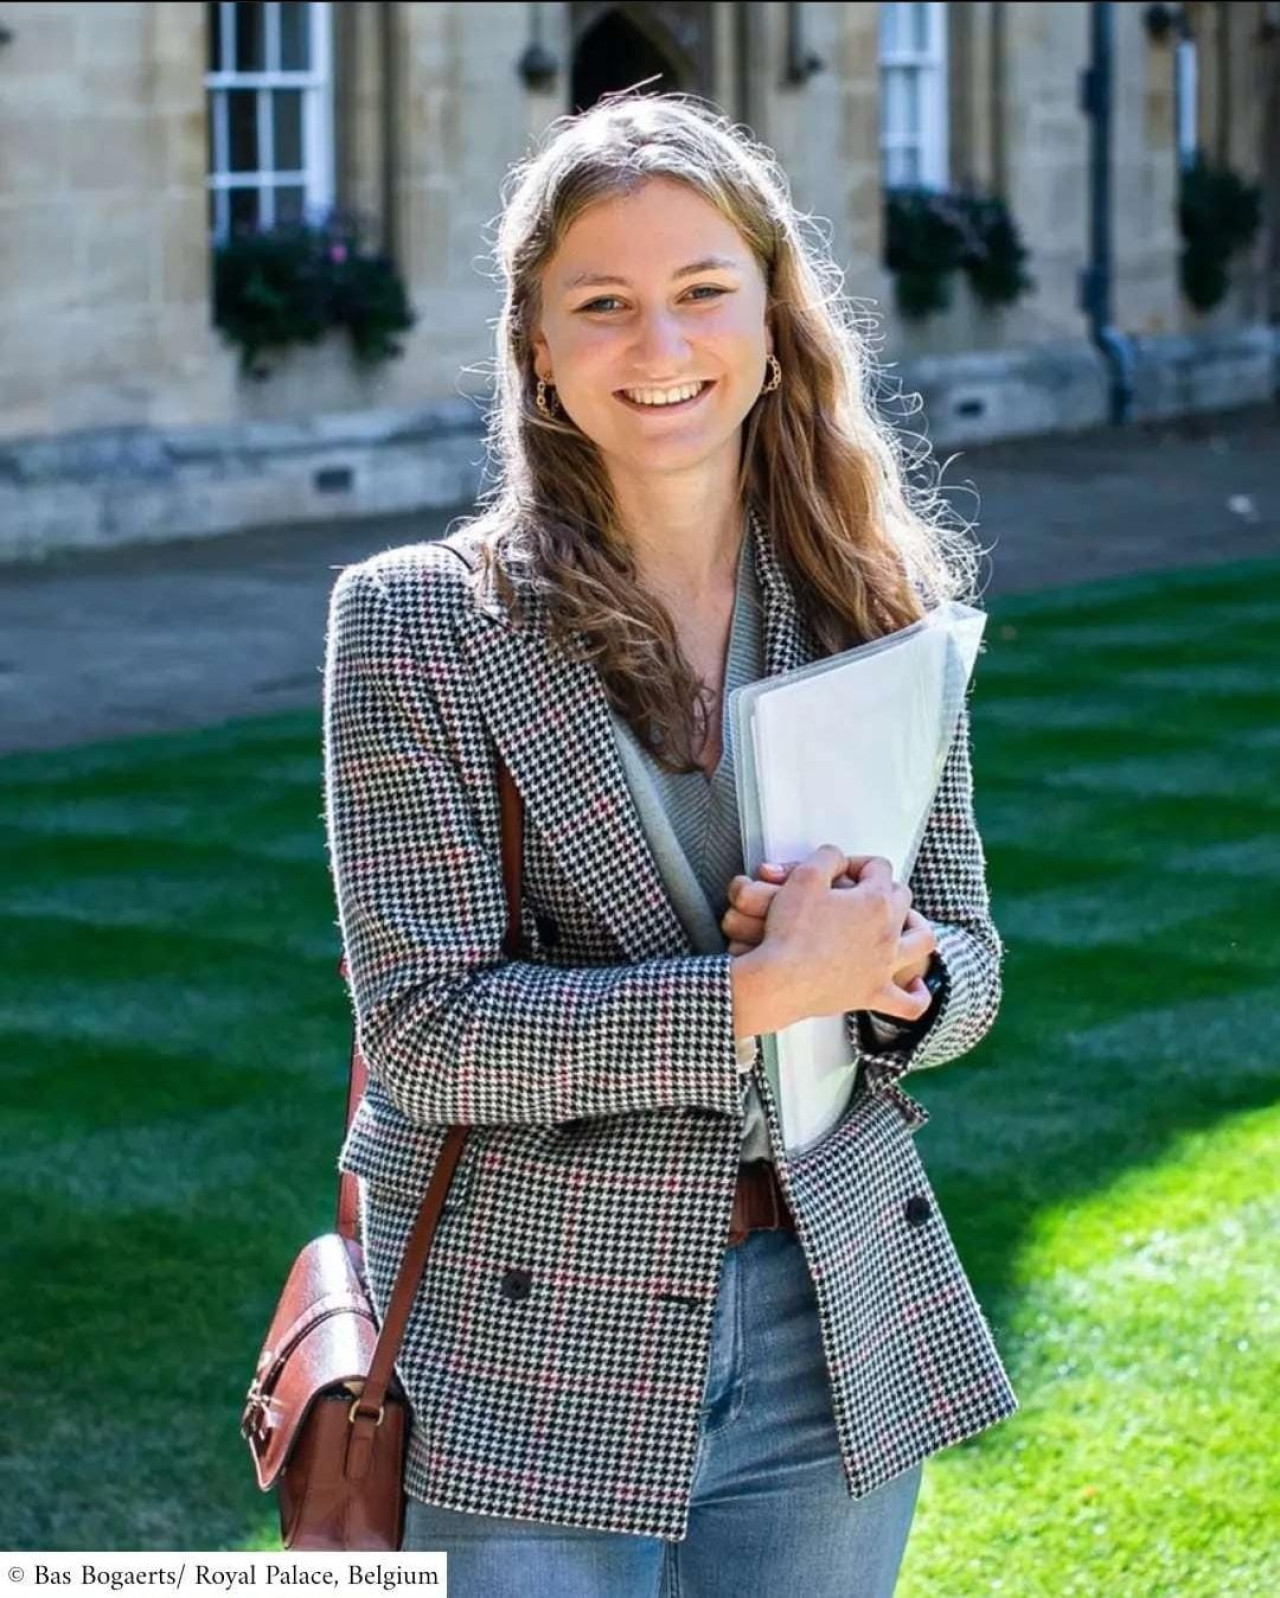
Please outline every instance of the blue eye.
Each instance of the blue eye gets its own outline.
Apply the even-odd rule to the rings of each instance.
[[[715,285],[700,285],[689,291],[690,295],[706,292],[718,297],[732,291]],[[616,302],[617,296],[603,296],[579,308],[579,312],[590,312],[595,311],[601,306],[610,302]]]

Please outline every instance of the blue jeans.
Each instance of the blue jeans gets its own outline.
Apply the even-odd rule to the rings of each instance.
[[[849,1497],[837,1443],[812,1282],[795,1233],[761,1230],[724,1252],[687,1534],[683,1542],[442,1509],[409,1499],[402,1549],[447,1553],[450,1598],[683,1598],[721,1598],[728,1593],[797,1591],[807,1598],[891,1598],[913,1517],[922,1472],[920,1463],[857,1501]]]

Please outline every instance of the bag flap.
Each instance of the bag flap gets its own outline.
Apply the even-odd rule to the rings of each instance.
[[[287,1279],[259,1357],[242,1416],[241,1429],[253,1453],[260,1489],[267,1490],[275,1483],[313,1400],[324,1390],[351,1381],[358,1392],[369,1369],[377,1343],[378,1327],[364,1281],[362,1252],[358,1243],[331,1232],[310,1242],[298,1256]]]

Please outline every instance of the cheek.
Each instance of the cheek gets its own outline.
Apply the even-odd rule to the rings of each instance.
[[[589,377],[615,363],[620,357],[620,339],[609,329],[587,325],[569,332],[562,345],[565,359],[578,376]]]
[[[726,309],[724,313],[706,326],[701,343],[709,350],[713,350],[726,369],[749,369],[760,363],[766,346],[764,336],[758,320],[737,310]]]

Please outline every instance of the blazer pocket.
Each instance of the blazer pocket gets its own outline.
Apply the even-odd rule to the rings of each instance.
[[[450,1128],[446,1126],[419,1126],[409,1122],[370,1078],[338,1156],[338,1169],[360,1176],[371,1188],[394,1195],[401,1200],[422,1201]],[[464,1208],[470,1199],[475,1135],[474,1128],[456,1166],[443,1209],[444,1214]]]

